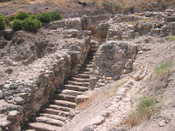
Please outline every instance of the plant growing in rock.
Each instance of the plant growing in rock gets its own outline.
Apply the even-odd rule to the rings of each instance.
[[[123,124],[125,124],[131,127],[133,127],[140,124],[141,123],[146,120],[149,120],[154,113],[156,112],[157,108],[156,106],[157,104],[155,99],[151,97],[143,97],[141,98],[140,98],[139,102],[136,107],[136,110],[130,113],[128,117],[124,120]]]
[[[165,75],[171,72],[172,70],[172,62],[165,61],[167,62],[163,62],[156,66],[155,71],[156,75],[159,76]]]
[[[5,28],[5,17],[4,16],[0,14],[0,30],[4,30]]]
[[[174,41],[175,39],[175,35],[170,35],[172,36],[167,36],[166,39],[170,41]]]

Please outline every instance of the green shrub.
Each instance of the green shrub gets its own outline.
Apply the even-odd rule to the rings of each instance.
[[[41,21],[43,23],[48,23],[52,21],[52,18],[50,14],[48,13],[42,13],[37,15],[37,19]]]
[[[167,36],[166,39],[166,40],[173,41],[175,40],[175,35],[169,35],[171,36]]]
[[[52,12],[42,13],[37,15],[37,19],[41,21],[43,23],[48,23],[55,20],[59,20],[63,18],[62,17],[59,13],[60,12],[54,11]]]
[[[17,14],[15,18],[21,20],[23,20],[29,17],[31,15],[28,13],[24,12],[21,12],[17,13]]]
[[[12,28],[15,32],[16,31],[23,29],[23,21],[18,19],[15,19],[12,23]]]
[[[124,120],[123,124],[125,124],[131,127],[133,127],[140,124],[141,123],[146,120],[149,120],[153,114],[157,111],[158,111],[157,109],[158,107],[155,99],[151,97],[142,97],[139,101],[138,105],[136,106],[136,110],[130,113],[128,117]]]
[[[160,76],[165,75],[171,72],[173,63],[171,62],[166,61],[168,62],[163,62],[156,66],[155,71],[156,75]]]
[[[138,103],[136,111],[142,115],[146,115],[144,114],[148,115],[149,112],[149,117],[151,113],[152,113],[154,105],[155,105],[155,99],[154,99],[151,97],[143,97],[139,100],[141,101]]]
[[[5,17],[4,16],[0,14],[0,30],[4,30],[5,28]]]
[[[34,32],[35,32],[40,28],[41,28],[42,25],[40,21],[37,19],[30,17],[28,17],[28,18],[24,20],[23,25],[23,29],[27,31]]]
[[[7,21],[13,21],[14,20],[16,16],[12,15],[13,16],[8,16],[5,18],[9,20]]]
[[[54,11],[52,12],[47,13],[50,15],[51,19],[51,21],[58,20],[62,19],[62,17],[59,13],[59,12]]]
[[[31,17],[29,18],[36,19],[37,19],[37,15],[33,14],[29,16]]]

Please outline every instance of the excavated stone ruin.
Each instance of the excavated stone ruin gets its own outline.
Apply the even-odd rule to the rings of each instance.
[[[120,41],[123,40],[129,40],[144,35],[150,35],[165,36],[174,34],[174,19],[166,16],[163,22],[159,20],[160,14],[155,13],[151,14],[132,15],[120,15],[112,16],[106,15],[88,17],[90,16],[84,16],[81,18],[71,18],[51,23],[45,29],[41,29],[37,34],[32,34],[20,31],[18,32],[5,31],[0,37],[1,44],[0,47],[0,76],[3,76],[0,80],[0,128],[4,131],[19,131],[23,130],[30,131],[58,131],[76,115],[75,109],[79,103],[87,99],[87,98],[84,94],[88,90],[100,87],[108,83],[105,82],[119,79],[123,75],[131,72],[133,68],[133,64],[136,58],[137,53],[143,49],[129,41]],[[157,18],[149,22],[147,15]]]

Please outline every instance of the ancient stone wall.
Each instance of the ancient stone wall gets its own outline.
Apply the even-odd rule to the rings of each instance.
[[[53,53],[49,53],[44,55],[40,58],[33,61],[29,64],[25,65],[20,65],[18,70],[13,70],[13,72],[4,83],[3,82],[0,86],[0,129],[10,131],[20,131],[23,124],[34,116],[35,116],[37,112],[41,109],[43,105],[47,104],[52,97],[56,90],[60,89],[64,83],[65,80],[72,74],[77,72],[79,68],[84,62],[86,58],[90,48],[90,37],[86,31],[83,31],[80,39],[75,36],[71,36],[68,38],[60,37],[59,43],[62,42],[67,44],[60,46],[62,47],[54,47],[57,49]],[[28,43],[24,41],[19,43],[26,46]],[[52,42],[51,40],[47,42]],[[25,53],[25,48],[23,48]],[[65,34],[60,34],[63,35]],[[17,38],[19,37],[14,37]]]

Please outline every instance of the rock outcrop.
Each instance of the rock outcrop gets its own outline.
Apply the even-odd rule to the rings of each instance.
[[[57,30],[51,30],[43,29],[36,35],[23,32],[16,32],[13,36],[11,40],[6,40],[2,38],[1,51],[0,49],[1,59],[1,69],[7,67],[13,71],[5,77],[3,76],[0,80],[0,117],[0,129],[4,130],[13,131],[20,131],[23,124],[31,119],[41,109],[43,105],[47,104],[52,97],[57,88],[58,89],[61,88],[65,80],[71,75],[77,72],[79,68],[85,61],[90,48],[90,37],[88,31],[69,30],[65,30],[61,32]],[[7,60],[16,64],[11,66]],[[5,74],[4,70],[0,70],[1,71]]]
[[[136,46],[125,42],[113,41],[107,41],[106,43],[102,44],[99,48],[95,57],[95,62],[93,74],[91,79],[96,78],[96,82],[98,81],[102,81],[99,79],[104,79],[104,78],[108,80],[115,79],[119,79],[122,74],[131,72],[132,70],[132,65],[135,59],[137,52],[137,48]]]
[[[107,41],[106,43],[100,46],[97,52],[96,58],[95,60],[95,64],[98,71],[101,75],[105,75],[107,77],[113,77],[116,79],[118,79],[120,75],[124,72],[125,73],[127,73],[132,71],[132,64],[136,56],[137,50],[136,46],[130,45],[128,43],[113,41]]]

